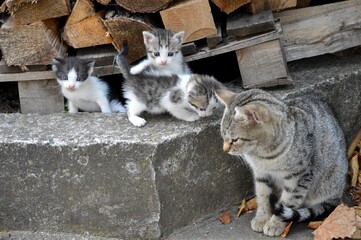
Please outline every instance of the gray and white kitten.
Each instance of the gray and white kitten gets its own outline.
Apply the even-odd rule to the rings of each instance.
[[[223,85],[211,76],[194,74],[186,74],[178,75],[174,74],[158,75],[149,74],[146,72],[141,72],[140,74],[132,75],[129,69],[129,65],[125,57],[127,50],[127,46],[123,43],[123,50],[116,56],[116,60],[121,72],[125,79],[123,86],[124,97],[127,99],[127,112],[129,121],[136,126],[141,127],[146,124],[146,120],[138,115],[145,111],[156,114],[168,112],[178,119],[189,121],[195,121],[202,117],[210,116],[215,108],[218,107],[219,103],[215,96],[214,90],[223,88]]]
[[[155,29],[153,32],[143,31],[143,37],[145,46],[147,53],[147,59],[143,60],[138,64],[130,69],[130,74],[138,74],[144,71],[147,71],[151,73],[160,74],[160,72],[170,73],[177,74],[186,74],[191,72],[188,66],[184,60],[181,50],[184,35],[183,31],[176,33],[170,31],[165,29]]]
[[[304,97],[283,101],[262,90],[251,90],[238,94],[228,91],[221,90],[216,92],[217,97],[226,107],[221,124],[221,134],[224,140],[223,150],[229,154],[239,156],[246,161],[253,171],[258,209],[251,223],[252,230],[271,236],[278,236],[284,231],[287,221],[299,222],[309,220],[327,215],[336,206],[340,203],[345,187],[348,165],[346,157],[346,146],[343,133],[327,104],[319,100]]]
[[[57,81],[61,87],[61,92],[68,101],[68,109],[69,113],[76,113],[80,109],[89,112],[96,112],[100,111],[105,113],[116,112],[124,112],[126,111],[117,98],[119,96],[112,96],[109,85],[97,77],[91,75],[93,71],[94,61],[82,59],[75,57],[70,57],[66,58],[53,58],[52,69],[55,73]]]

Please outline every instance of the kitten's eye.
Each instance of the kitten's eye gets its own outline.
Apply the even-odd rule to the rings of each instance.
[[[217,108],[215,105],[213,108],[213,110]]]
[[[61,77],[62,80],[68,80],[68,77],[64,75],[64,76]]]
[[[81,81],[81,79],[82,78],[78,77],[77,76],[76,81]]]
[[[155,52],[153,53],[155,57],[161,56],[160,55],[160,53],[159,52]]]
[[[174,56],[174,53],[173,52],[169,52],[168,55],[170,57]]]

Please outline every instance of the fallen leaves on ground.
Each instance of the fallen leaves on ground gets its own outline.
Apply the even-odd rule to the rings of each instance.
[[[308,225],[309,228],[313,229],[317,229],[323,222],[324,221],[311,221]]]
[[[257,208],[256,198],[253,198],[247,201],[245,200],[247,199],[243,199],[241,205],[239,206],[239,210],[238,210],[236,218],[239,218],[240,215],[247,212],[251,211]]]
[[[323,222],[313,233],[315,240],[331,240],[334,238],[341,238],[352,237],[356,230],[356,212],[354,208],[350,208],[343,204],[340,204]]]
[[[229,211],[225,211],[219,218],[219,219],[222,223],[223,224],[230,224],[231,222],[231,217],[229,213]]]
[[[281,233],[281,237],[286,238],[286,237],[288,234],[290,230],[291,226],[293,222],[289,222],[286,227],[282,234]]]

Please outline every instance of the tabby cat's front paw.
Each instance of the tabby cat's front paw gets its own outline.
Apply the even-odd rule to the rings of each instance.
[[[130,69],[130,73],[133,75],[138,74],[143,70],[141,67],[135,66]]]
[[[253,231],[258,232],[263,232],[263,229],[266,223],[270,218],[271,217],[262,216],[258,216],[257,218],[257,216],[253,218],[251,222],[251,227]]]
[[[286,222],[280,221],[274,221],[271,219],[270,221],[266,222],[266,223],[263,228],[263,233],[268,236],[280,236],[283,232],[284,231],[287,224]]]
[[[195,114],[194,115],[190,115],[185,118],[184,120],[187,121],[191,122],[199,120],[201,117],[199,115]]]

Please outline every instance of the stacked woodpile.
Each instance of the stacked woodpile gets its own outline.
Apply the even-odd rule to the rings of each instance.
[[[69,48],[82,49],[97,46],[111,45],[119,52],[122,41],[127,39],[130,45],[129,61],[134,62],[145,55],[141,32],[156,27],[164,27],[176,31],[185,30],[185,42],[191,42],[208,37],[209,47],[213,48],[222,41],[221,19],[215,18],[211,11],[211,4],[215,4],[223,13],[230,14],[241,7],[255,15],[267,9],[277,11],[296,7],[298,0],[214,0],[210,1],[206,0],[113,0],[79,0],[75,1],[67,0],[5,0],[1,7],[1,11],[11,15],[0,31],[0,46],[5,61],[8,66],[39,65],[45,65],[50,63],[51,59],[57,56],[67,56]],[[249,34],[254,34],[261,31],[266,31],[274,29],[272,16],[268,15],[265,23],[254,27],[250,26],[242,32],[232,29],[228,32],[239,37]],[[162,21],[157,21],[159,13]],[[97,52],[102,51],[97,48]]]

